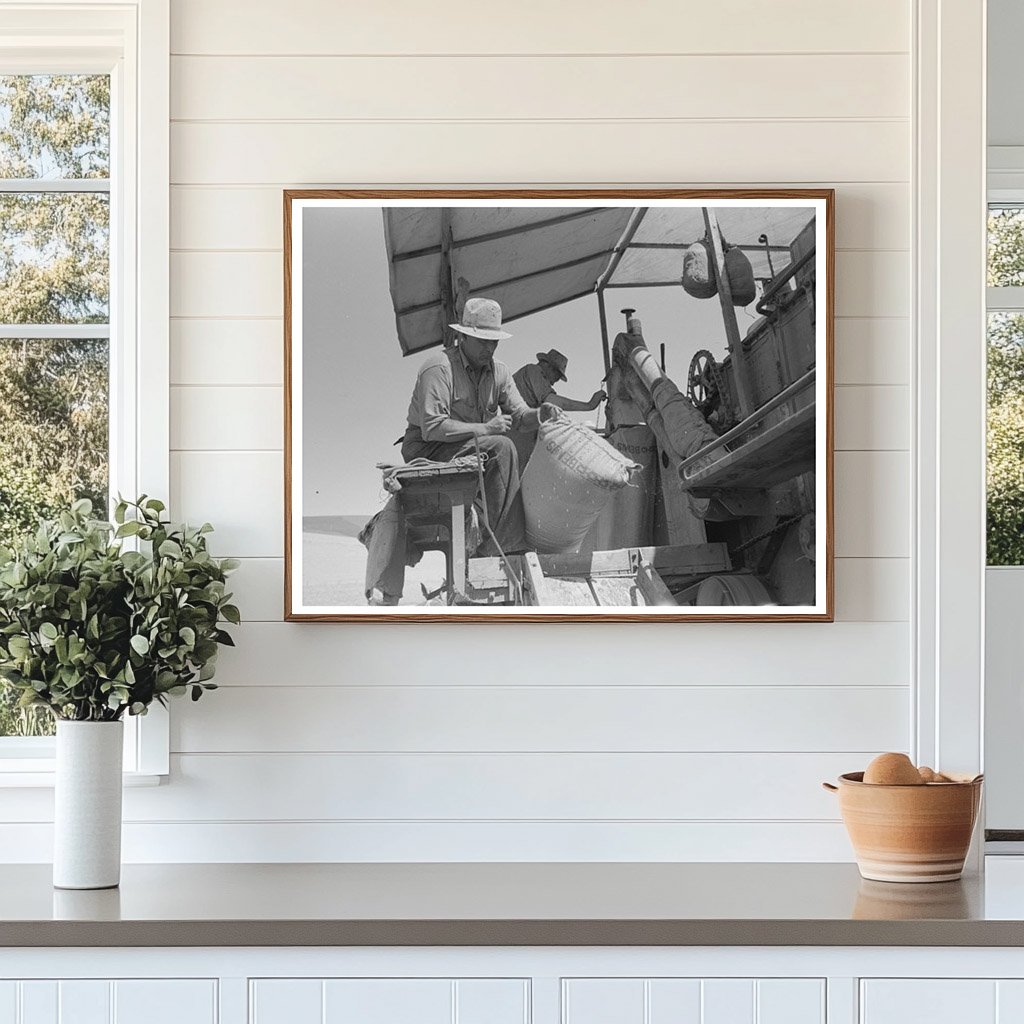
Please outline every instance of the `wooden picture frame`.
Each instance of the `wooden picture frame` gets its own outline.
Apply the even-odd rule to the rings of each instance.
[[[833,621],[834,614],[833,437],[834,347],[834,191],[830,189],[418,190],[285,190],[284,194],[285,468],[285,619],[291,621],[378,622],[526,622]],[[611,390],[603,428],[572,426],[573,438],[608,437],[628,463],[630,487],[613,492],[576,551],[535,550],[537,507],[565,527],[582,528],[584,517],[568,517],[558,498],[528,499],[525,547],[504,552],[486,509],[483,461],[470,449],[466,464],[447,462],[454,448],[435,441],[437,402],[461,402],[465,381],[474,381],[481,419],[454,419],[474,423],[491,414],[518,362],[531,359],[533,340],[545,379],[563,347],[570,363],[568,390],[585,394],[573,371],[581,365]],[[503,307],[501,331],[526,333],[526,346],[500,342],[493,368],[476,369],[467,353],[466,300],[492,298]],[[360,524],[371,519],[369,462],[401,466],[384,472],[394,489],[369,534],[373,565],[387,571],[356,581]],[[412,543],[444,553],[443,563],[421,563],[422,604],[366,603],[395,600],[394,569]],[[403,451],[443,452],[430,467],[408,467],[390,440],[405,427]],[[613,324],[609,298],[615,295],[638,302],[620,329]],[[516,446],[537,422],[532,412],[511,419]],[[465,543],[465,530],[477,530],[491,554],[477,556]],[[555,441],[536,448],[562,457]],[[563,426],[580,413],[555,413]],[[600,348],[600,364],[580,338]],[[411,435],[428,447],[408,447]]]

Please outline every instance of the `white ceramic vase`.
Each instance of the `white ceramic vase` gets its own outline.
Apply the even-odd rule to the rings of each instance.
[[[82,722],[58,720],[56,731],[57,762],[56,767],[54,855],[53,883],[55,887],[70,889],[95,889],[116,887],[119,883],[121,855],[123,722]]]

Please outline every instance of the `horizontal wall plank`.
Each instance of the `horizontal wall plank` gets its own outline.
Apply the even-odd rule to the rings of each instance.
[[[835,563],[837,605],[835,618],[842,622],[871,622],[904,621],[909,619],[909,596],[910,574],[909,560],[896,558],[838,558]],[[283,616],[283,577],[284,561],[280,558],[243,558],[241,567],[231,579],[231,587],[245,622],[280,622]]]
[[[190,251],[171,253],[171,311],[173,316],[206,318],[247,316],[280,317],[283,311],[283,261],[279,252],[221,252]],[[910,254],[904,251],[841,251],[836,253],[836,314],[843,317],[906,317],[909,312],[909,290]]]
[[[910,442],[910,392],[908,386],[842,386],[835,390],[835,446],[837,450],[908,450]]]
[[[217,677],[219,683],[282,688],[291,685],[464,685],[480,687],[534,685],[553,680],[560,685],[636,685],[725,682],[746,685],[827,686],[907,686],[910,679],[910,631],[908,623],[735,623],[510,625],[249,623],[234,631],[238,647],[220,652]],[[523,658],[495,655],[510,649],[523,651]]]
[[[229,385],[250,386],[281,385],[284,378],[283,323],[281,319],[265,320],[172,320],[170,326],[170,385]]]
[[[184,520],[212,521],[218,530],[213,543],[219,554],[243,557],[276,557],[283,556],[283,458],[280,452],[172,452],[171,471],[173,514]],[[909,557],[910,475],[909,454],[902,452],[835,452],[835,554],[841,557]]]
[[[184,453],[171,451],[171,514],[177,519],[192,523],[211,522],[216,528],[210,539],[211,549],[219,555],[279,556],[283,554],[283,457],[280,452]]]
[[[126,823],[123,829],[123,855],[126,863],[335,863],[341,857],[348,862],[472,862],[517,860],[539,862],[623,861],[628,862],[749,862],[753,861],[848,862],[853,858],[848,838],[840,820],[792,823],[784,822],[375,822],[250,822],[246,823],[146,822]],[[50,823],[0,824],[0,863],[40,863],[53,861],[53,829]]]
[[[910,320],[906,318],[865,318],[840,318],[835,321],[835,380],[837,384],[892,385],[908,385],[911,378],[910,372],[912,341]]]
[[[841,317],[908,317],[910,312],[910,280],[911,264],[910,253],[905,251],[838,251],[835,255],[835,313]]]
[[[631,122],[521,122],[501,124],[454,122],[216,124],[192,122],[171,125],[171,182],[176,184],[352,183],[502,182],[518,178],[525,182],[628,182],[642,174],[644,181],[744,183],[754,181],[906,182],[909,178],[908,124],[903,121],[782,121],[731,122],[665,121]],[[481,146],[481,133],[496,142]]]
[[[527,0],[511,7],[483,9],[468,0],[448,0],[442,18],[415,0],[393,0],[386,5],[353,7],[330,0],[296,0],[284,7],[275,0],[253,0],[241,11],[236,0],[176,0],[171,15],[171,47],[173,53],[416,54],[584,53],[801,52],[904,51],[910,47],[910,4],[902,0],[836,0],[824,6],[817,0],[790,0],[782,18],[766,12],[761,0],[728,0],[696,6],[661,0],[639,4],[627,12],[609,0],[572,0],[558,4]]]
[[[171,387],[170,392],[170,412],[171,448],[181,450],[282,450],[284,441],[283,412],[283,391],[281,387],[203,386],[199,387]]]
[[[234,249],[281,249],[283,230],[282,187],[242,186],[229,187],[178,185],[171,189],[171,246],[175,249],[229,250]],[[836,243],[839,248],[866,249],[907,249],[910,217],[909,188],[906,184],[874,183],[850,183],[838,187],[836,197]],[[800,182],[792,187],[819,188],[830,187],[830,183]]]
[[[906,688],[877,686],[851,688],[742,686],[614,687],[560,686],[553,683],[534,687],[388,687],[384,686],[288,687],[287,703],[297,713],[281,714],[281,691],[266,687],[223,687],[198,703],[179,704],[172,720],[172,753],[315,752],[721,752],[845,751],[863,746],[881,750],[899,748],[908,730],[909,703]]]
[[[836,620],[843,622],[891,621],[908,621],[911,616],[911,563],[909,558],[837,558],[835,562]]]
[[[173,786],[125,791],[125,820],[204,821],[316,820],[477,820],[481,819],[722,820],[833,819],[837,812],[834,796],[822,790],[819,783],[867,764],[877,751],[839,753],[729,754],[388,754],[172,755]]]
[[[905,558],[910,556],[910,523],[911,517],[910,458],[907,452],[857,452],[836,452],[835,459],[835,554],[841,557]]]
[[[909,62],[905,54],[806,55],[780,54],[765,56],[650,56],[641,60],[622,55],[375,57],[258,56],[174,57],[171,63],[171,120],[451,119],[652,118],[776,118],[782,110],[790,118],[905,117],[909,106]]]

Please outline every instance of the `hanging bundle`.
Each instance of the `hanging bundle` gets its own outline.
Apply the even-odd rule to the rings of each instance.
[[[735,246],[725,248],[724,262],[732,299],[733,306],[744,307],[753,302],[756,296],[756,289],[753,269],[750,261],[742,250]]]
[[[708,299],[717,294],[717,285],[714,268],[713,252],[710,245],[706,239],[701,239],[690,245],[684,253],[682,285],[687,294],[697,299]]]

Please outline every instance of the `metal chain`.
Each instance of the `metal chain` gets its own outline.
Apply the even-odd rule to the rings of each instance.
[[[802,514],[798,514],[782,518],[773,528],[752,538],[731,550],[736,553],[742,552],[747,549],[798,522],[803,518]]]

